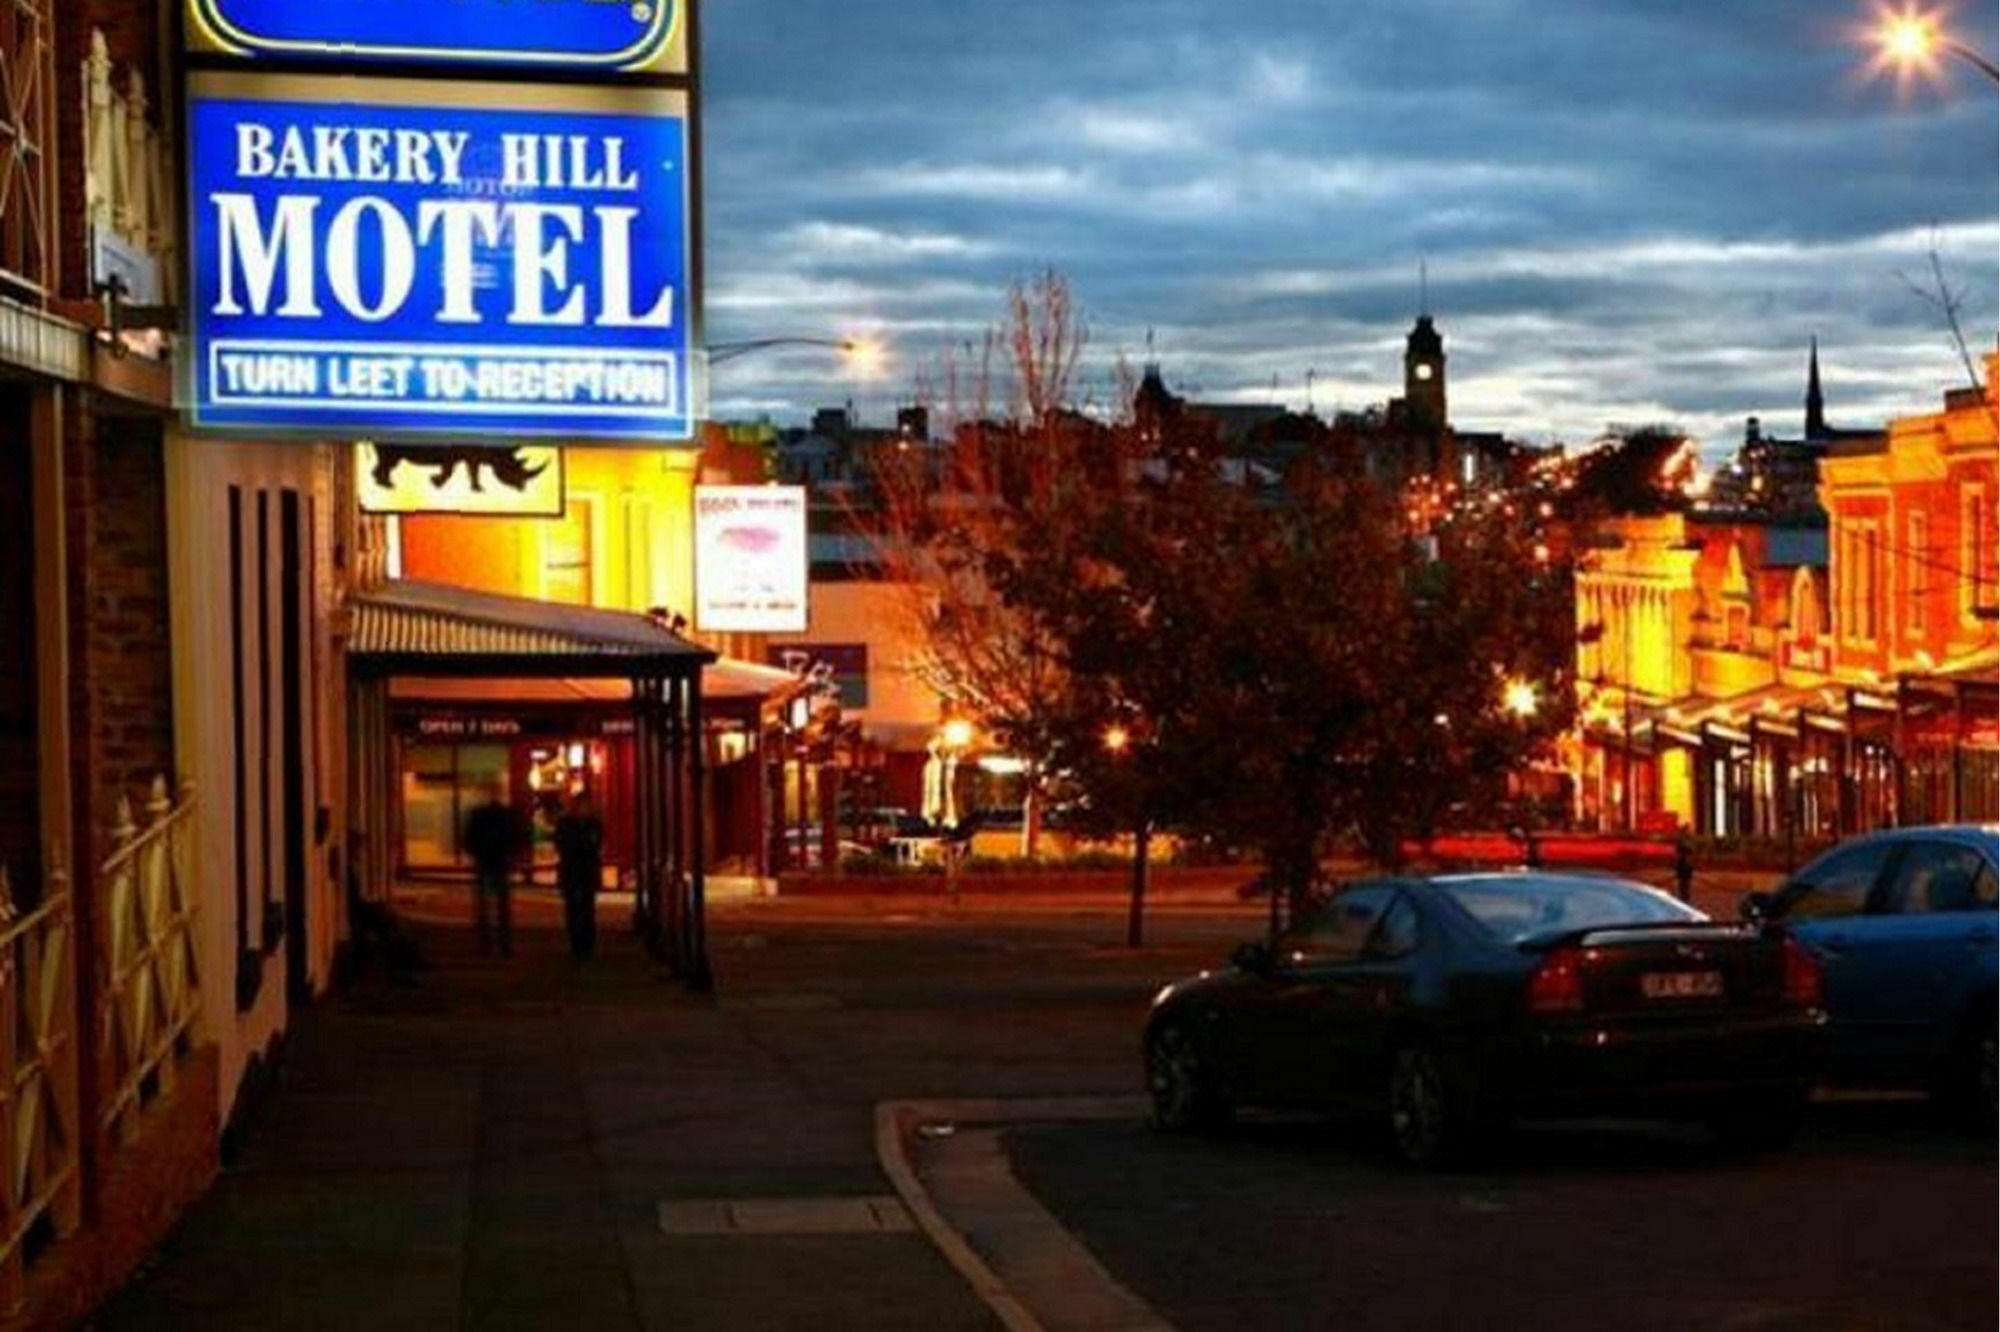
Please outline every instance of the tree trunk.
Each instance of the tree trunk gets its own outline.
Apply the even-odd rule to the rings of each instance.
[[[1149,876],[1150,822],[1141,821],[1134,833],[1134,851],[1131,882],[1131,895],[1128,922],[1127,946],[1136,949],[1143,945],[1144,908]]]

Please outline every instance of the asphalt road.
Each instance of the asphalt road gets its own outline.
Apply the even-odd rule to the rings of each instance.
[[[406,988],[373,977],[299,1016],[281,1082],[242,1153],[139,1279],[99,1316],[101,1327],[351,1327],[369,1327],[988,1328],[993,1317],[926,1240],[914,1234],[716,1239],[662,1233],[662,1201],[791,1201],[881,1195],[873,1112],[881,1100],[1131,1095],[1141,1089],[1137,1033],[1157,985],[1220,958],[1258,927],[1256,911],[1161,911],[1143,951],[1125,950],[1119,910],[774,901],[719,906],[712,938],[718,993],[690,996],[611,928],[600,957],[580,965],[565,956],[550,912],[527,911],[519,957],[509,963],[474,956],[464,928],[427,930],[437,967]],[[1008,1140],[1019,1176],[1121,1280],[1182,1328],[1681,1328],[1992,1327],[1995,1307],[1995,1151],[1934,1127],[1917,1106],[1824,1111],[1793,1154],[1717,1164],[1696,1134],[1531,1134],[1511,1159],[1480,1175],[1417,1177],[1394,1170],[1341,1126],[1259,1122],[1220,1142],[1159,1138],[1132,1121],[1013,1130]]]
[[[2000,1301],[2000,1176],[1994,1144],[1944,1126],[1920,1100],[1819,1105],[1793,1148],[1760,1158],[1720,1158],[1702,1129],[1667,1125],[1532,1126],[1482,1172],[1416,1176],[1389,1165],[1362,1124],[1253,1119],[1222,1140],[1164,1138],[1135,1123],[1020,1127],[1005,1137],[1017,1176],[1121,1281],[1185,1330],[1565,1328],[1672,1329],[1992,1328]],[[1116,946],[1121,921],[1107,911],[985,912],[902,906],[843,920],[836,905],[797,903],[731,912],[722,957],[767,985],[783,974],[838,997],[847,1013],[928,1012],[926,1064],[952,1049],[957,1075],[916,1084],[864,1026],[817,1026],[818,1049],[879,1089],[932,1095],[1100,1093],[1138,1089],[1137,1028],[1152,985],[1226,956],[1232,942],[1258,932],[1255,912],[1162,914],[1155,923],[1153,948],[1134,956]],[[1027,1082],[1008,1067],[1040,1038],[1042,1059],[1061,1062]]]
[[[1016,1175],[1118,1278],[1186,1332],[1268,1329],[1619,1329],[1991,1329],[1996,1315],[1996,1169],[1994,1145],[1939,1125],[1923,1103],[1818,1105],[1802,1139],[1786,1152],[1748,1159],[1720,1159],[1700,1129],[1669,1126],[1538,1126],[1522,1133],[1497,1160],[1478,1172],[1422,1176],[1391,1167],[1360,1125],[1296,1119],[1247,1122],[1218,1140],[1167,1137],[1128,1123],[1017,1128],[1005,1139]]]

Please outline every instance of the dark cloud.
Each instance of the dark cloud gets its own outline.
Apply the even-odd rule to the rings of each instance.
[[[1572,440],[1610,420],[1677,418],[1721,444],[1749,413],[1796,415],[1807,337],[1828,348],[1829,393],[1859,414],[1923,409],[1957,371],[1937,320],[1898,276],[1919,271],[1933,224],[1976,328],[1991,336],[2000,271],[2000,147],[1992,86],[1965,69],[1908,89],[1862,77],[1867,0],[1238,0],[1022,0],[1003,6],[936,0],[713,0],[705,9],[709,333],[715,339],[875,328],[893,344],[899,368],[886,383],[856,384],[814,355],[737,360],[711,386],[715,410],[799,417],[821,402],[852,397],[878,415],[907,393],[913,367],[995,319],[1008,281],[1047,264],[1069,273],[1092,319],[1095,372],[1108,382],[1116,353],[1140,354],[1150,327],[1172,378],[1222,397],[1282,396],[1352,406],[1393,393],[1421,258],[1432,271],[1430,301],[1450,340],[1455,414],[1484,426]],[[1953,29],[1973,47],[1994,48],[1995,14],[1962,6]]]

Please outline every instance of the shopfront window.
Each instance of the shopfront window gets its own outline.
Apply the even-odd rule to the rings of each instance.
[[[404,863],[411,868],[441,868],[465,863],[461,845],[465,821],[472,810],[493,794],[510,801],[509,752],[505,745],[417,745],[406,749],[403,776]]]

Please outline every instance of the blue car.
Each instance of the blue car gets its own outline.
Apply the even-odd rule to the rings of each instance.
[[[2000,943],[1996,943],[1996,864],[2000,864],[2000,829],[1963,825],[1898,829],[1847,840],[1806,865],[1772,894],[1753,894],[1744,902],[1744,914],[1782,923],[1815,957],[1820,966],[1828,1015],[1824,1068],[1829,1080],[1846,1086],[1925,1089],[1965,1110],[1991,1117],[1995,1107],[1996,977],[2000,977]]]

